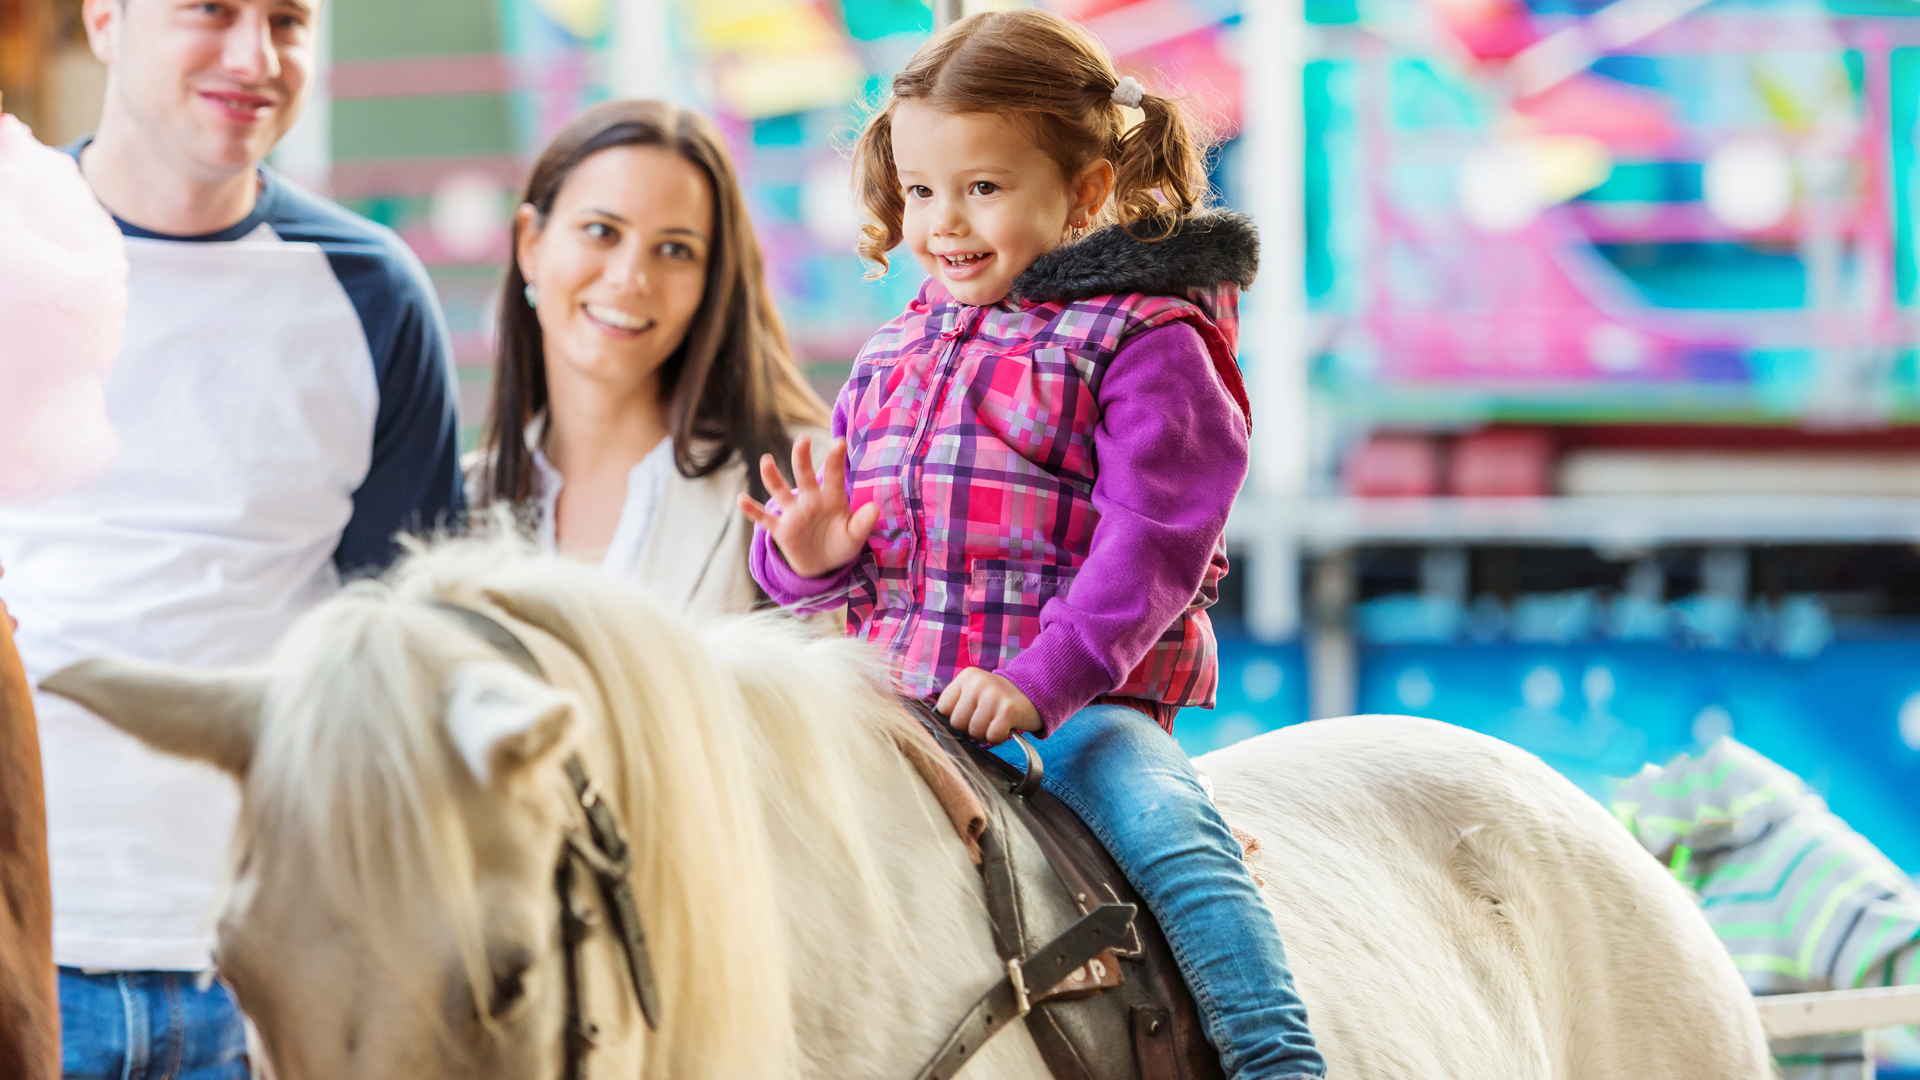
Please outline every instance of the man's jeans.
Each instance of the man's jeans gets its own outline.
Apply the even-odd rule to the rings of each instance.
[[[1242,859],[1241,848],[1202,787],[1197,773],[1174,739],[1139,711],[1104,703],[1077,712],[1049,738],[1034,742],[1044,762],[1044,787],[1071,807],[1100,839],[1159,922],[1199,1005],[1208,1037],[1220,1053],[1228,1080],[1266,1080],[1324,1076],[1326,1069],[1307,1026],[1306,1010],[1295,989],[1277,927]],[[1024,765],[1021,749],[1009,740],[994,751],[1015,766]]]
[[[202,991],[197,972],[146,971],[90,973],[62,966],[59,973],[64,1080],[248,1080],[243,1017],[226,988],[215,980]]]

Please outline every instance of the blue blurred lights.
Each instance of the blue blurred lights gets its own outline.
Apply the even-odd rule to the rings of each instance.
[[[1402,672],[1398,677],[1395,684],[1397,698],[1403,706],[1415,712],[1426,709],[1434,700],[1436,689],[1432,676],[1423,667],[1411,667]]]
[[[1906,698],[1899,709],[1897,724],[1902,741],[1911,750],[1920,751],[1920,692],[1916,692]]]
[[[1280,664],[1266,657],[1255,657],[1247,662],[1241,671],[1241,687],[1248,700],[1255,704],[1265,704],[1278,696],[1285,683],[1285,670]]]
[[[1717,704],[1711,704],[1702,708],[1693,719],[1690,730],[1695,743],[1703,750],[1711,746],[1721,738],[1731,736],[1734,730],[1733,716],[1725,707]]]
[[[1550,712],[1556,710],[1565,697],[1565,684],[1560,672],[1554,667],[1543,664],[1532,668],[1524,676],[1520,687],[1522,700],[1528,708],[1544,712]]]

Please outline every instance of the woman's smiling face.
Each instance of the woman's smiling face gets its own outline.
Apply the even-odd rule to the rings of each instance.
[[[1014,278],[1097,214],[1111,189],[1113,174],[1110,163],[1097,160],[1071,179],[1033,139],[1027,126],[1005,115],[942,112],[912,99],[896,104],[890,128],[894,161],[904,201],[901,236],[918,261],[962,303],[985,306],[1006,298]]]
[[[704,171],[672,150],[661,146],[623,146],[600,151],[579,164],[566,179],[543,223],[530,206],[521,206],[517,257],[524,277],[534,286],[549,379],[569,373],[601,385],[615,394],[631,393],[657,382],[660,369],[681,345],[703,299],[714,217],[714,199]]]

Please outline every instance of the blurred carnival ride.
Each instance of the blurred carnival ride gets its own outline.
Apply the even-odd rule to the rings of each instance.
[[[1322,387],[1377,421],[1559,421],[1873,424],[1915,416],[1915,255],[1908,192],[1920,24],[1908,5],[1792,0],[1706,6],[1698,0],[1621,0],[1602,6],[1556,0],[1362,0],[1343,12],[1326,0],[1320,59],[1309,66],[1310,288],[1324,313]]]

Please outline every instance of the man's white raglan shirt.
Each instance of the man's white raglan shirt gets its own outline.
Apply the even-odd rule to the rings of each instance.
[[[217,234],[187,238],[158,236],[122,222],[130,265],[128,331],[106,389],[108,413],[122,443],[116,463],[88,484],[36,504],[0,507],[0,594],[19,621],[18,644],[31,680],[90,655],[111,655],[198,666],[262,663],[289,624],[355,573],[384,566],[393,557],[395,533],[443,524],[460,506],[451,364],[444,323],[422,266],[392,233],[305,192],[263,167],[258,205],[246,220]],[[116,970],[198,970],[208,965],[212,914],[238,806],[238,786],[214,768],[160,755],[71,702],[41,693],[35,699],[43,750],[55,908],[55,956],[62,966]]]

